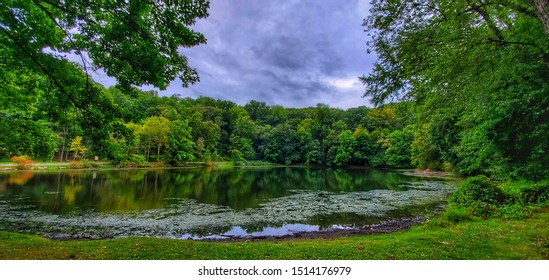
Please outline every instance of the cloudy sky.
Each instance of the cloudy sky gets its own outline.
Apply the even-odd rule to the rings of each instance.
[[[287,107],[305,107],[314,106],[318,103],[324,103],[334,107],[345,108],[369,105],[368,99],[362,97],[365,87],[358,81],[358,77],[368,73],[376,57],[366,54],[366,45],[367,37],[361,25],[368,12],[368,0],[303,0],[257,1],[239,0],[219,1],[213,0],[210,5],[209,17],[198,22],[193,29],[204,34],[208,40],[207,44],[183,50],[183,54],[188,57],[190,66],[197,69],[201,78],[200,82],[187,88],[182,88],[179,80],[174,81],[162,95],[179,94],[184,97],[189,96],[194,98],[204,96],[228,100],[244,105],[251,100],[263,101],[270,105],[281,105]]]

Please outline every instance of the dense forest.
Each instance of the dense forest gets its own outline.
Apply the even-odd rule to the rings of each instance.
[[[106,8],[79,1],[11,1],[1,13],[0,54],[0,157],[25,156],[60,161],[99,158],[109,160],[119,165],[136,165],[160,161],[176,166],[195,162],[232,161],[239,164],[259,160],[283,164],[316,164],[341,167],[349,165],[446,170],[468,175],[484,174],[501,178],[548,178],[549,168],[549,29],[543,9],[526,1],[501,1],[497,3],[478,1],[373,1],[371,15],[364,22],[365,31],[373,38],[368,47],[380,57],[373,71],[361,79],[376,108],[359,107],[343,110],[320,104],[313,108],[289,108],[253,101],[241,106],[230,101],[201,97],[197,99],[160,96],[155,92],[138,90],[138,86],[149,84],[162,89],[177,76],[186,84],[198,81],[197,73],[177,51],[180,46],[191,47],[205,42],[205,38],[187,27],[207,15],[208,2],[185,1],[173,6],[157,3],[154,10],[146,4],[120,2]],[[107,74],[116,78],[120,85],[107,89],[91,80],[87,70],[91,66],[105,69]],[[75,53],[81,62],[70,62],[63,53]]]
[[[4,157],[15,155],[26,155],[36,158],[64,161],[97,156],[121,164],[142,164],[146,162],[162,160],[172,165],[179,165],[194,161],[208,162],[224,159],[240,163],[247,161],[264,160],[281,164],[318,164],[332,166],[343,166],[349,164],[396,167],[412,167],[411,148],[414,133],[412,108],[410,103],[396,103],[377,108],[358,107],[345,110],[334,108],[321,104],[313,108],[284,108],[280,106],[268,106],[264,102],[252,101],[242,107],[230,101],[202,97],[197,99],[159,96],[153,91],[141,92],[132,98],[115,87],[107,89],[99,87],[106,100],[98,111],[105,121],[97,127],[87,125],[86,116],[75,107],[62,111],[46,103],[35,103],[35,111],[26,115],[21,114],[3,115],[2,129],[11,132],[2,138]]]

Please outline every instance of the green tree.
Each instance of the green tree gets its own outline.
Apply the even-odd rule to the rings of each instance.
[[[373,132],[376,129],[383,128],[392,129],[396,121],[393,110],[390,108],[374,108],[368,111],[366,120],[367,124],[366,128]]]
[[[13,115],[8,115],[0,112],[0,131],[4,131],[0,135],[0,156],[4,156],[9,157],[13,155],[27,155],[33,157],[41,157],[45,159],[52,159],[58,148],[60,141],[60,137],[53,132],[49,123],[44,121],[34,121],[31,119]]]
[[[75,53],[80,56],[82,65],[85,71],[89,66],[103,68],[109,76],[115,77],[122,86],[151,84],[163,90],[175,77],[180,77],[185,85],[199,80],[196,71],[187,66],[187,58],[179,53],[179,47],[190,47],[207,42],[204,36],[190,29],[197,18],[203,18],[208,16],[207,10],[210,4],[206,1],[155,1],[151,2],[133,1],[120,1],[110,2],[74,0],[66,1],[8,1],[3,4],[0,18],[2,32],[0,43],[11,51],[29,67],[45,74],[53,80],[55,85],[63,91],[64,85],[59,78],[64,70],[44,62],[61,57],[54,53]],[[91,61],[86,60],[84,52],[90,57]]]
[[[264,156],[268,161],[289,165],[299,160],[300,159],[299,142],[299,138],[296,130],[288,123],[280,124],[273,128],[269,133],[264,135],[264,143],[261,149]]]
[[[191,131],[187,121],[176,120],[170,123],[170,129],[167,138],[167,149],[166,154],[168,163],[175,165],[182,162],[193,161],[195,158],[193,154],[195,144],[192,140]]]
[[[334,162],[337,166],[343,166],[349,163],[353,159],[357,144],[355,137],[353,137],[353,132],[349,130],[345,130],[339,134],[339,145],[337,153]]]
[[[387,166],[395,168],[407,168],[411,167],[411,145],[413,138],[413,127],[408,127],[403,130],[395,130],[389,134],[385,148],[385,162]]]
[[[355,129],[353,133],[353,137],[355,138],[356,143],[356,147],[354,153],[354,157],[357,162],[366,165],[369,163],[369,158],[371,158],[375,153],[376,142],[373,138],[368,132],[368,131],[360,126]]]
[[[126,94],[130,92],[136,95],[136,86],[151,85],[163,89],[178,76],[186,86],[199,80],[196,71],[188,66],[187,58],[178,51],[182,47],[190,47],[207,42],[203,35],[190,29],[196,19],[206,17],[209,3],[205,1],[104,1],[60,0],[38,1],[6,0],[0,6],[0,96],[2,104],[10,104],[8,110],[16,108],[22,112],[33,112],[32,107],[42,110],[27,116],[38,120],[44,117],[36,115],[43,111],[54,124],[58,119],[55,114],[76,111],[71,117],[82,127],[90,142],[90,150],[112,157],[115,149],[112,145],[110,135],[120,133],[123,126],[117,118],[124,117],[126,121],[141,122],[137,116],[146,112],[147,107],[129,106],[114,107],[112,95],[122,92],[107,91],[92,81],[88,74],[91,69],[101,69],[117,80],[119,87]],[[75,131],[59,132],[65,140],[66,134],[75,135]],[[66,57],[76,57],[76,62],[69,62]],[[10,138],[20,137],[12,132]]]
[[[250,116],[251,119],[256,122],[260,121],[260,122],[264,119],[267,114],[269,109],[265,102],[259,102],[255,100],[251,100],[250,102],[245,105],[244,104],[244,109],[247,111]]]
[[[438,169],[442,167],[440,152],[434,143],[431,136],[428,132],[429,128],[428,124],[425,124],[415,131],[413,136],[413,140],[411,146],[411,163],[416,167],[426,169],[426,168],[433,169]]]
[[[313,138],[312,127],[313,120],[310,118],[304,118],[300,123],[297,128],[297,133],[299,140],[299,146],[301,151],[302,157],[307,165],[313,162],[320,162],[320,145],[319,141]]]
[[[242,107],[238,106],[233,106],[229,111],[231,127],[231,132],[229,140],[230,141],[231,149],[235,149],[242,153],[245,159],[254,159],[256,155],[255,151],[252,144],[252,139],[256,138],[257,131],[257,127],[254,121],[250,118],[248,114]]]
[[[489,173],[499,176],[541,178],[549,176],[549,132],[547,120],[549,116],[549,64],[549,37],[547,31],[547,10],[539,10],[541,1],[432,1],[373,1],[371,14],[363,24],[373,39],[369,44],[369,50],[376,52],[379,58],[370,74],[361,78],[367,87],[366,94],[378,105],[392,98],[413,100],[420,110],[422,121],[416,134],[429,141],[421,143],[415,138],[412,150],[413,163],[430,166],[441,160],[448,161],[458,167],[458,171],[470,174],[479,173]],[[446,136],[439,131],[449,132]]]
[[[157,161],[159,161],[160,156],[161,148],[167,145],[168,141],[168,137],[170,130],[170,121],[163,117],[148,117],[143,125],[142,135],[143,139],[146,143],[146,159],[148,162],[150,154],[149,154],[151,146],[152,145],[156,146],[157,150]]]
[[[346,124],[343,120],[339,120],[334,122],[328,130],[327,136],[321,143],[321,147],[324,147],[324,160],[323,164],[332,165],[335,161],[336,157],[338,153],[339,145],[339,135],[348,128]]]

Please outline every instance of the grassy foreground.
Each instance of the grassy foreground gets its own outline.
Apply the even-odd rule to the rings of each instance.
[[[128,238],[93,241],[53,241],[35,236],[4,232],[0,232],[0,259],[549,259],[549,207],[544,209],[528,218],[520,220],[505,220],[495,219],[468,221],[455,224],[435,222],[413,228],[409,231],[383,235],[348,237],[335,239],[289,240],[274,242],[204,242],[149,238]]]

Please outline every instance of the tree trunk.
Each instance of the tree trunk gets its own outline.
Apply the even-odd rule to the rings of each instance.
[[[157,152],[157,163],[159,161],[159,157],[161,145],[162,144],[158,143]]]
[[[549,37],[549,0],[528,0],[528,2],[534,9],[534,11],[536,15],[543,25],[546,33]]]
[[[63,161],[63,157],[65,148],[66,140],[67,129],[66,124],[63,128],[63,135],[61,151],[60,153],[59,160],[61,162]]]
[[[150,152],[150,141],[148,141],[147,144],[146,158],[146,162],[149,162]]]

